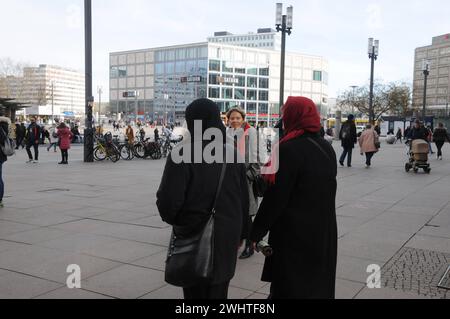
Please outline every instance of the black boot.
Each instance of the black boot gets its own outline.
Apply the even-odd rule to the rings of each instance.
[[[246,245],[245,249],[239,258],[240,259],[247,259],[254,255],[254,249],[253,249],[251,241],[247,240],[246,241]]]

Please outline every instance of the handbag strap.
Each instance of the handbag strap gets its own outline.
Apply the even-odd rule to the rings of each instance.
[[[222,166],[221,175],[219,181],[219,183],[216,195],[213,206],[212,211],[213,212],[211,212],[213,216],[216,214],[216,206],[222,189],[223,183],[225,176],[227,165],[227,164],[224,158],[224,162]]]
[[[311,138],[308,138],[308,140],[316,146],[331,162],[333,160],[330,157],[325,151],[316,141]]]

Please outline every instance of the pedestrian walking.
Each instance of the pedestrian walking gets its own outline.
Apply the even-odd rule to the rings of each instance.
[[[249,204],[248,233],[246,237],[246,241],[245,248],[239,259],[247,259],[254,255],[254,250],[250,238],[251,226],[258,210],[258,198],[253,191],[253,184],[256,178],[261,174],[260,165],[258,162],[258,151],[257,132],[255,128],[250,126],[246,120],[246,112],[240,108],[233,108],[228,111],[227,116],[227,122],[230,127],[228,131],[228,135],[233,141],[236,148],[239,152],[239,154],[245,161],[249,199]]]
[[[71,147],[71,142],[73,138],[73,134],[70,129],[69,129],[65,123],[61,123],[58,128],[57,134],[59,138],[59,146],[61,151],[62,161],[58,164],[63,165],[67,165],[68,163],[68,151]]]
[[[48,153],[53,146],[54,149],[55,154],[57,151],[57,147],[59,143],[59,137],[58,137],[56,124],[53,124],[51,128],[49,130],[49,138],[50,144],[47,148]]]
[[[157,206],[163,221],[173,226],[175,237],[182,240],[187,236],[201,232],[212,215],[214,199],[218,196],[215,210],[213,244],[213,260],[211,277],[201,282],[187,273],[180,270],[179,276],[187,283],[182,286],[185,299],[227,299],[230,280],[234,277],[237,260],[238,248],[246,233],[245,226],[248,219],[248,190],[245,165],[227,160],[221,190],[217,192],[220,179],[224,166],[223,160],[215,161],[209,164],[204,158],[197,164],[194,148],[198,147],[204,151],[212,144],[226,148],[226,152],[234,152],[233,145],[225,145],[226,135],[226,129],[221,120],[220,108],[212,101],[207,99],[199,99],[190,104],[186,111],[186,121],[190,136],[177,146],[172,154],[168,156],[165,169],[157,195]],[[190,148],[192,157],[179,163],[175,163],[171,155]],[[209,129],[217,129],[223,134],[220,138],[216,136],[216,141],[203,140],[204,133]],[[202,122],[201,131],[194,132],[195,122]]]
[[[432,154],[433,156],[434,152],[432,148],[432,144],[431,144],[433,140],[433,132],[431,126],[429,126],[425,128],[427,131],[427,140],[429,147],[429,152],[431,156]]]
[[[379,137],[377,133],[373,128],[371,124],[366,125],[366,130],[362,133],[360,138],[359,139],[359,143],[361,151],[361,155],[366,155],[366,168],[370,168],[372,164],[372,159],[375,154],[379,151]]]
[[[36,120],[35,118],[31,118],[31,123],[27,129],[26,132],[27,145],[26,149],[29,159],[26,163],[33,163],[37,164],[39,159],[39,147],[41,132],[41,128],[40,126],[36,124]],[[31,151],[32,146],[34,150],[34,161]]]
[[[271,166],[279,167],[277,174],[270,173],[265,176],[270,185],[266,193],[254,222],[251,235],[254,246],[265,238],[270,231],[268,244],[273,248],[273,255],[266,259],[261,281],[271,282],[271,299],[334,299],[337,261],[337,243],[338,239],[336,213],[337,169],[336,155],[331,145],[320,137],[320,118],[315,104],[312,100],[302,97],[289,97],[283,109],[283,119],[285,130],[285,136],[277,146],[279,157],[273,156],[271,160]],[[262,169],[262,174],[266,173],[267,166]]]
[[[396,135],[396,139],[394,143],[395,144],[399,141],[402,145],[402,137],[403,137],[401,128],[399,128]]]
[[[436,145],[438,151],[437,153],[437,157],[438,161],[443,159],[442,154],[442,149],[446,141],[450,142],[450,137],[446,128],[445,128],[443,123],[439,123],[433,134],[433,140]]]
[[[345,123],[343,125],[340,132],[339,137],[342,143],[343,151],[339,161],[340,165],[344,167],[344,162],[347,156],[347,166],[352,168],[352,154],[354,147],[357,142],[357,133],[356,126],[354,120],[355,119],[354,115],[348,115],[348,121]]]
[[[20,124],[16,124],[16,150],[18,150],[20,146],[21,146],[23,150],[25,146],[24,144],[24,140],[26,135],[26,128],[23,122],[19,125]]]
[[[4,147],[7,137],[8,139],[8,133],[11,125],[11,121],[8,117],[0,116],[0,145]],[[3,200],[5,187],[3,179],[3,166],[4,164],[7,160],[7,156],[3,152],[2,148],[0,148],[0,208],[3,208]]]
[[[154,136],[155,142],[158,142],[160,138],[159,135],[159,131],[157,127],[156,127],[154,131]]]

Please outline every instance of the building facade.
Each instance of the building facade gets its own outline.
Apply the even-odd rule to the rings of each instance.
[[[75,116],[80,117],[84,116],[85,110],[85,76],[83,73],[73,70],[56,66],[44,65],[37,67],[28,67],[23,69],[23,76],[19,77],[12,76],[0,79],[0,95],[7,97],[13,98],[22,103],[32,105],[32,107],[26,109],[27,115],[48,116],[52,115],[52,103],[53,105],[53,115],[60,117],[62,116],[69,117]]]
[[[428,77],[427,92],[427,112],[431,115],[442,115],[445,111],[448,117],[448,104],[450,101],[450,34],[438,36],[433,38],[432,45],[423,47],[417,48],[415,52],[413,99],[413,107],[417,109],[422,109],[423,105],[424,85],[424,74],[422,70],[423,59],[430,61],[430,73]]]
[[[257,33],[252,33],[237,35],[232,34],[226,31],[220,32],[215,32],[214,36],[207,39],[208,42],[229,45],[248,47],[253,48],[257,48],[270,50],[281,50],[281,35],[276,31],[270,28],[262,28],[257,30]]]
[[[249,121],[270,124],[277,122],[279,117],[280,51],[268,50],[209,42],[153,49],[110,53],[110,99],[111,109],[130,119],[144,118],[161,122],[171,122],[184,119],[185,108],[196,98],[209,98],[215,101],[223,112],[238,105],[247,111]],[[285,96],[306,96],[315,101],[322,114],[326,117],[328,98],[328,62],[321,57],[292,53],[286,53]]]

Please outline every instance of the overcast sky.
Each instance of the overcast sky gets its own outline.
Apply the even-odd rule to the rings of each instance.
[[[352,85],[363,85],[368,81],[370,68],[367,52],[367,38],[374,37],[380,40],[380,56],[376,66],[376,78],[386,81],[403,81],[412,82],[414,54],[414,48],[431,44],[432,37],[450,32],[450,0],[292,0],[284,3],[294,5],[294,30],[287,43],[288,51],[319,55],[328,59],[330,63],[330,97],[334,97],[341,91]],[[234,33],[254,32],[260,27],[273,27],[275,18],[275,0],[93,0],[93,25],[94,91],[97,85],[102,85],[107,93],[109,73],[109,52],[147,48],[204,41],[215,31],[228,31]],[[83,0],[0,0],[2,16],[0,20],[0,58],[9,57],[17,61],[33,64],[50,64],[84,70],[84,47]]]

